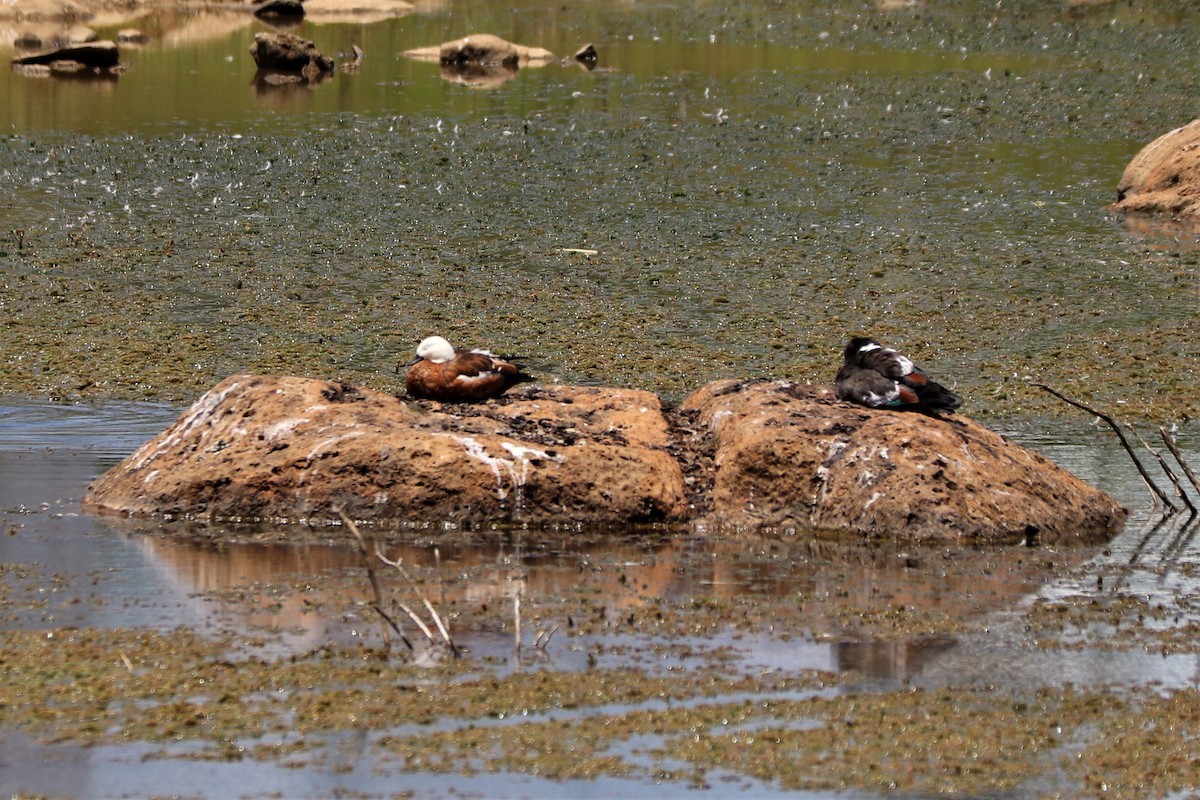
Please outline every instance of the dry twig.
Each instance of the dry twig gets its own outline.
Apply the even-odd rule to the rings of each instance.
[[[1131,447],[1115,421],[1111,417],[1080,402],[1069,398],[1050,387],[1041,383],[1033,384],[1070,405],[1092,414],[1107,423],[1117,436],[1122,446],[1130,457],[1150,492],[1155,496],[1173,513],[1179,510],[1170,500],[1166,494],[1151,478]]]
[[[513,594],[514,608],[514,634],[515,650],[519,652],[521,647],[521,623],[520,600],[520,592]]]
[[[439,613],[425,595],[402,563],[402,559],[390,560],[376,548],[376,557],[384,563],[396,569],[406,580],[430,614],[441,636],[442,640],[454,656],[458,657],[461,653],[450,636],[448,629]],[[417,615],[411,609],[401,604],[402,608],[416,621]],[[431,641],[435,638],[423,623],[421,627]]]
[[[1177,495],[1183,502],[1189,510],[1191,515],[1195,516],[1198,511],[1186,493],[1177,477],[1161,454],[1154,450],[1146,441],[1128,422],[1124,425],[1157,460],[1161,468],[1174,487]]]
[[[378,578],[373,568],[366,541],[356,525],[345,512],[343,508],[338,507],[336,511],[353,536],[357,544],[359,553],[366,569],[373,596],[371,606],[387,625],[383,629],[383,635],[385,647],[390,647],[388,626],[394,631],[411,651],[414,647],[394,619],[383,610],[383,597]]]
[[[1200,493],[1200,482],[1188,463],[1184,459],[1176,444],[1174,438],[1163,426],[1159,427],[1160,434],[1167,448],[1172,454],[1182,469],[1184,473],[1198,493]]]
[[[547,631],[545,630],[540,631],[534,642],[534,647],[538,649],[544,649],[548,644],[550,639],[560,626],[559,624],[555,624],[552,628]]]

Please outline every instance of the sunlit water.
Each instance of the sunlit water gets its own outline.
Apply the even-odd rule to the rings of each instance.
[[[887,556],[787,564],[766,571],[738,569],[732,555],[746,544],[688,534],[648,543],[623,536],[475,534],[459,545],[440,539],[440,562],[446,573],[471,576],[449,588],[456,603],[507,603],[518,588],[529,608],[548,602],[583,580],[594,581],[613,614],[648,595],[671,599],[805,593],[818,599],[826,592],[863,589],[929,609],[974,598],[987,633],[981,636],[879,641],[822,637],[739,634],[694,640],[696,665],[702,664],[710,647],[730,647],[742,669],[809,669],[860,674],[862,687],[986,685],[1191,686],[1200,680],[1195,656],[1029,647],[1020,626],[1007,624],[1009,613],[1040,596],[1086,593],[1104,565],[1152,562],[1147,570],[1129,572],[1132,593],[1152,592],[1159,601],[1197,590],[1196,581],[1161,565],[1200,562],[1189,542],[1145,535],[1151,514],[1146,493],[1127,457],[1105,430],[1086,425],[1054,425],[1054,433],[1031,426],[1010,434],[1110,492],[1136,511],[1126,532],[1060,584],[1015,583],[1001,571],[989,588],[974,568],[957,575],[955,548],[908,548]],[[9,576],[3,626],[52,630],[72,626],[145,626],[166,630],[180,625],[267,641],[265,653],[304,653],[330,642],[376,641],[378,630],[368,612],[354,612],[353,598],[294,592],[275,605],[264,591],[278,583],[294,586],[360,569],[354,549],[343,545],[227,544],[217,547],[191,539],[185,525],[166,536],[81,515],[78,501],[89,482],[171,422],[179,410],[165,405],[116,403],[77,405],[27,402],[0,407],[0,562],[22,573]],[[141,748],[40,746],[14,730],[0,741],[0,763],[18,765],[19,786],[55,795],[141,794],[168,784],[194,789],[204,769],[185,760],[156,761],[154,770],[123,771],[141,758]],[[219,765],[223,781],[237,781],[245,797],[273,788],[289,796],[321,796],[337,787],[383,793],[388,785],[368,767],[369,759],[359,768],[333,773],[314,765],[298,771],[254,763]],[[511,633],[467,628],[454,633],[469,658],[507,661],[512,651]],[[656,796],[648,787],[609,779],[558,788],[590,795]],[[561,636],[545,649],[555,669],[587,669],[586,649]],[[611,658],[651,670],[656,665],[638,660],[637,637],[607,636],[598,639],[615,649]],[[414,565],[432,565],[432,546],[418,536],[389,550]],[[329,741],[330,753],[368,753],[372,734]],[[405,787],[437,795],[447,785],[441,778],[408,775]],[[945,561],[948,570],[934,579],[903,566],[913,560]],[[533,791],[537,781],[512,775],[503,785],[508,796]],[[488,792],[488,784],[454,779],[455,788]],[[311,598],[329,603],[324,613],[304,610]]]
[[[96,25],[102,37],[135,23],[151,34],[149,44],[121,52],[129,70],[110,80],[45,79],[0,72],[0,125],[13,159],[1,166],[0,230],[10,251],[18,228],[33,241],[90,234],[104,246],[155,249],[144,265],[128,259],[129,284],[168,296],[170,319],[236,344],[207,368],[219,380],[264,343],[270,321],[244,311],[273,306],[303,284],[304,301],[281,306],[281,317],[325,316],[341,362],[377,372],[403,343],[386,328],[429,323],[404,307],[386,308],[384,332],[337,324],[363,298],[409,298],[423,311],[445,263],[511,297],[548,284],[536,325],[604,319],[616,296],[652,344],[683,341],[740,375],[770,373],[779,356],[744,318],[763,311],[788,320],[797,299],[849,281],[854,300],[838,326],[875,317],[866,289],[913,315],[896,325],[918,325],[937,270],[954,269],[953,290],[1014,306],[1013,333],[1035,344],[1087,340],[1087,310],[1097,297],[1115,298],[1123,323],[1194,317],[1194,296],[1166,270],[1133,270],[1122,262],[1137,245],[1097,211],[1142,139],[1094,116],[1061,124],[1078,106],[1135,103],[1142,79],[1114,69],[1110,94],[1089,99],[1044,77],[1072,60],[1071,40],[1049,23],[1036,55],[1011,55],[951,41],[879,33],[879,20],[807,5],[769,23],[697,4],[698,24],[682,24],[668,4],[619,11],[605,5],[522,2],[441,7],[378,22],[306,22],[296,30],[342,61],[355,43],[367,53],[362,70],[313,85],[269,86],[257,80],[246,46],[262,25],[244,14],[153,17]],[[1105,549],[1084,554],[1072,577],[1042,584],[998,576],[984,588],[949,568],[946,582],[916,582],[903,560],[946,557],[940,550],[792,564],[743,571],[726,569],[731,544],[690,532],[668,541],[485,533],[455,547],[439,539],[443,568],[471,576],[448,589],[460,602],[548,601],[589,575],[615,609],[636,601],[626,584],[667,599],[876,591],[925,608],[953,607],[974,588],[986,636],[910,641],[740,635],[696,645],[730,645],[743,669],[787,667],[859,674],[859,688],[958,684],[1195,686],[1196,656],[1029,647],[1010,612],[1043,597],[1096,593],[1096,574],[1115,575],[1129,591],[1165,604],[1195,593],[1195,543],[1174,524],[1154,530],[1147,492],[1108,430],[1077,420],[1015,426],[1010,435],[1113,494],[1134,511],[1126,532]],[[193,628],[267,640],[268,652],[284,654],[378,637],[376,623],[347,597],[328,599],[328,611],[313,613],[295,595],[275,604],[264,587],[357,570],[356,553],[342,544],[210,544],[182,529],[146,532],[79,513],[86,484],[175,419],[178,405],[45,403],[0,398],[0,562],[9,568],[0,626],[52,631],[69,626]],[[199,793],[216,772],[243,795],[328,796],[342,790],[386,795],[398,787],[351,757],[367,750],[366,735],[329,741],[357,765],[350,771],[168,760],[137,770],[143,748],[45,746],[7,730],[0,741],[0,773],[24,789],[64,797]],[[601,53],[594,72],[570,62],[521,71],[487,90],[466,87],[402,52],[485,30],[566,56],[588,41]],[[1036,115],[981,109],[993,82],[1052,83]],[[545,795],[536,778],[456,777],[452,787],[467,794]],[[662,788],[611,780],[553,786],[553,793],[657,798]],[[912,255],[917,267],[852,274],[845,252],[855,248]],[[456,630],[472,658],[506,659],[513,645],[505,631]],[[1172,25],[1175,21],[1125,4],[1106,9],[1094,26]],[[492,162],[527,164],[533,189],[512,204],[513,185],[476,186],[473,175],[512,177]],[[546,253],[599,242],[616,257],[596,270]],[[585,669],[585,654],[560,635],[546,649],[556,669]],[[393,551],[427,568],[434,562],[429,542],[412,536]],[[447,792],[442,777],[409,775],[403,787],[430,796]],[[616,323],[588,332],[599,349],[624,347]],[[788,264],[754,260],[758,245],[782,243]],[[954,356],[959,369],[1004,367],[966,351]],[[566,380],[599,380],[561,358],[553,367]],[[1147,127],[1157,132],[1175,120],[1156,103]],[[710,792],[771,789],[743,779]],[[824,144],[837,139],[863,143],[830,156]],[[294,352],[311,339],[288,334],[284,349]],[[715,246],[743,236],[745,253]],[[221,248],[255,256],[230,264]]]

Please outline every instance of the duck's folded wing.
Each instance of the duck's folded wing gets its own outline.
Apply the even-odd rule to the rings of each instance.
[[[912,361],[891,348],[879,348],[862,354],[862,366],[882,374],[893,380],[897,380],[914,372],[915,368]]]
[[[456,371],[460,377],[471,378],[494,373],[501,371],[501,365],[506,362],[498,362],[490,354],[472,351],[458,354],[453,363]]]
[[[848,374],[840,374],[836,382],[836,393],[839,399],[874,407],[882,406],[895,402],[900,396],[900,388],[897,382],[872,369],[860,369]]]

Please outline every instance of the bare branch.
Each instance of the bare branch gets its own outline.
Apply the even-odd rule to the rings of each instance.
[[[520,592],[513,594],[514,606],[514,634],[515,650],[519,652],[521,647],[521,623],[520,600]]]
[[[416,613],[406,604],[397,600],[398,607],[406,613],[422,632],[430,643],[435,643],[436,639],[432,631]]]
[[[1175,439],[1164,427],[1160,426],[1159,429],[1161,437],[1169,451],[1170,451],[1197,492],[1200,493],[1200,482],[1178,448]]]
[[[442,639],[456,657],[461,654],[451,637],[447,627],[435,608],[425,595],[402,563],[402,559],[390,560],[380,551],[376,549],[376,557],[384,563],[396,569],[406,580],[430,614],[441,635]]]
[[[347,515],[342,507],[338,507],[336,511],[356,541],[359,553],[366,570],[373,595],[371,606],[387,625],[383,629],[383,635],[385,647],[390,647],[388,625],[395,632],[409,649],[413,650],[413,645],[393,618],[386,613],[383,608],[383,595],[369,555],[367,542],[352,519]]]
[[[1177,496],[1182,500],[1193,516],[1198,512],[1186,493],[1177,477],[1161,454],[1151,448],[1145,440],[1128,422],[1124,425],[1156,459],[1164,473],[1172,483],[1175,488]]]
[[[537,648],[544,649],[548,644],[551,638],[561,625],[556,624],[548,631],[543,630],[539,632],[535,640],[534,647]]]
[[[1058,398],[1064,402],[1095,416],[1107,423],[1117,436],[1122,446],[1130,457],[1147,487],[1172,513],[1178,511],[1177,507],[1172,503],[1166,494],[1151,478],[1143,465],[1134,452],[1117,424],[1111,417],[1088,406],[1065,396],[1047,385],[1040,383],[1033,383],[1038,387]]]

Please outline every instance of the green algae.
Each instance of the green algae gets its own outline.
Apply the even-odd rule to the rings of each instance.
[[[1139,581],[1195,571],[1195,560],[1152,544],[1131,564],[1121,553],[1015,548],[877,548],[743,536],[673,551],[674,542],[617,544],[610,554],[593,535],[574,557],[565,542],[530,538],[528,565],[515,555],[465,560],[447,535],[416,537],[417,551],[402,549],[419,589],[437,603],[466,652],[462,659],[429,658],[425,646],[380,648],[377,637],[290,652],[277,646],[278,633],[240,623],[282,606],[358,628],[369,588],[361,571],[336,565],[314,572],[270,575],[203,596],[223,610],[218,633],[182,629],[11,629],[0,634],[0,731],[18,731],[46,745],[141,747],[147,761],[255,762],[290,769],[344,770],[365,759],[376,773],[398,776],[526,776],[548,781],[652,780],[672,793],[737,778],[793,791],[1084,797],[1103,791],[1118,797],[1166,797],[1200,781],[1200,695],[1193,688],[1145,682],[1071,684],[1047,675],[1031,682],[1004,670],[938,685],[922,678],[923,651],[970,658],[974,647],[1013,647],[1012,653],[1085,649],[1098,659],[1157,650],[1159,624],[1189,631],[1200,610],[1184,599],[1174,606],[1142,597]],[[880,683],[844,664],[836,670],[758,661],[759,654],[798,640],[836,642],[840,651],[857,646],[892,654],[897,679]],[[549,647],[511,652],[512,607],[504,586],[525,583],[522,606],[527,631],[560,626]],[[665,592],[652,582],[655,574],[710,578],[713,563],[725,570],[708,591]],[[0,572],[10,586],[24,592],[35,567],[13,563]],[[1080,587],[1016,604],[1043,583]],[[347,734],[363,742],[350,761],[335,742]],[[501,654],[473,647],[496,635],[510,640]],[[405,595],[414,589],[385,575],[385,595]],[[1112,586],[1083,591],[1098,573]],[[1188,652],[1183,638],[1174,638],[1172,652]],[[443,559],[418,557],[441,547]]]
[[[188,402],[231,372],[293,373],[397,390],[395,367],[428,332],[524,354],[543,380],[649,388],[673,399],[714,378],[762,376],[828,382],[847,334],[864,330],[907,348],[969,399],[965,412],[985,418],[1074,413],[1027,384],[1030,377],[1125,416],[1161,421],[1196,417],[1194,372],[1173,366],[1192,357],[1197,252],[1173,241],[1129,237],[1102,215],[1122,169],[1141,144],[1184,121],[1171,113],[1190,97],[1193,70],[1177,52],[1192,21],[1157,4],[1070,14],[1039,4],[1005,5],[987,26],[967,25],[951,5],[900,13],[814,6],[806,15],[754,4],[736,11],[708,8],[684,23],[647,7],[620,22],[664,34],[664,47],[685,51],[715,30],[746,49],[791,44],[807,54],[767,70],[734,63],[722,74],[611,72],[577,83],[537,74],[519,77],[543,101],[536,112],[499,105],[443,125],[439,114],[340,113],[238,131],[202,130],[183,136],[83,136],[54,132],[6,136],[3,186],[38,212],[10,211],[1,284],[0,385],[8,392],[63,398],[116,397]]]
[[[6,632],[0,640],[1,725],[30,732],[46,741],[194,746],[156,751],[152,758],[265,761],[300,768],[322,760],[327,736],[347,730],[372,732],[370,754],[377,770],[467,774],[486,772],[529,774],[556,781],[618,777],[702,785],[718,772],[767,781],[785,790],[895,790],[914,797],[940,793],[1016,792],[1035,795],[1053,785],[1062,797],[1086,796],[1099,789],[1118,797],[1150,797],[1190,788],[1199,777],[1200,693],[1178,691],[1032,688],[1025,690],[908,688],[866,694],[839,690],[839,681],[822,672],[740,675],[705,669],[657,677],[639,668],[566,673],[544,668],[489,677],[451,662],[434,668],[409,665],[357,648],[329,648],[283,661],[227,660],[228,640],[204,640],[189,631]]]

